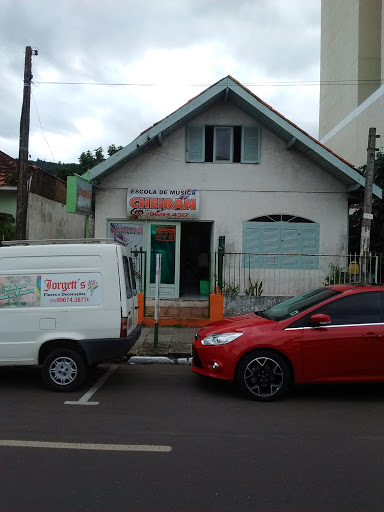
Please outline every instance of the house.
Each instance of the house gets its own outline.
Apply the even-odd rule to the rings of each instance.
[[[367,145],[369,128],[375,127],[377,134],[381,136],[377,141],[376,147],[383,151],[384,144],[384,17],[383,0],[350,0],[346,1],[322,0],[321,7],[321,48],[319,137],[321,142],[359,167],[367,163]]]
[[[44,171],[36,165],[28,164],[28,191],[27,239],[34,240],[65,238],[83,238],[85,231],[85,221],[83,216],[70,214],[66,210],[66,184],[60,179]],[[0,151],[0,215],[16,222],[18,165],[17,160]]]
[[[294,281],[299,289],[303,281],[301,272],[318,273],[322,264],[318,255],[345,255],[348,248],[348,203],[351,196],[364,185],[364,178],[348,163],[287,119],[229,75],[201,93],[167,117],[146,130],[124,148],[91,170],[91,178],[95,192],[95,237],[121,237],[132,249],[145,251],[147,267],[145,289],[148,297],[154,296],[155,270],[155,253],[162,253],[160,296],[165,299],[189,298],[203,296],[201,285],[208,284],[210,292],[215,291],[219,262],[218,247],[220,242],[226,255],[224,265],[227,269],[232,255],[236,262],[234,272],[256,279],[259,271],[266,269],[281,281]],[[281,291],[271,289],[264,278],[264,295],[282,295]],[[374,185],[373,193],[381,198],[381,190]],[[283,272],[287,270],[296,272],[295,277]],[[227,275],[225,279],[230,285],[233,277]]]

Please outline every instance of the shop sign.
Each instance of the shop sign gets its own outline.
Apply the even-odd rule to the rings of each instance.
[[[0,276],[0,308],[5,307],[56,307],[64,305],[70,307],[76,307],[80,305],[96,306],[101,304],[102,290],[102,277],[100,273],[76,273],[74,274],[55,274],[33,275],[22,276],[18,275],[10,275]]]
[[[155,240],[158,241],[175,241],[176,230],[175,226],[166,227],[162,226],[156,226]]]
[[[168,218],[174,220],[198,220],[199,216],[199,190],[195,189],[175,189],[129,188],[127,198],[127,214],[129,219],[146,219],[155,220],[160,219],[164,220]]]
[[[143,225],[139,223],[131,222],[132,223],[122,222],[110,222],[110,233],[111,237],[127,246],[131,251],[137,251],[142,249],[143,245]]]
[[[67,212],[71,213],[75,213],[85,215],[90,215],[92,212],[92,185],[88,182],[81,178],[77,176],[67,176]]]

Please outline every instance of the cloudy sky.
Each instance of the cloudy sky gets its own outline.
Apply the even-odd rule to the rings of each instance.
[[[320,55],[320,0],[108,0],[0,0],[0,62],[2,77],[0,85],[0,150],[17,159],[24,70],[25,47],[30,46],[39,52],[32,62],[33,77],[29,151],[32,160],[43,159],[48,161],[77,162],[80,153],[102,146],[105,154],[110,144],[125,146],[143,130],[175,110],[192,97],[222,78],[230,74],[281,113],[314,136],[318,136],[319,69]]]

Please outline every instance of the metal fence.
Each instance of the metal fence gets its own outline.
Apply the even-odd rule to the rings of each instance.
[[[136,288],[139,293],[145,293],[145,287],[146,265],[146,251],[132,251],[132,255],[134,271],[136,280]]]
[[[211,288],[219,287],[224,295],[237,295],[292,296],[320,286],[327,285],[349,283],[381,283],[382,255],[375,254],[365,258],[357,254],[339,255],[311,255],[285,254],[282,261],[282,255],[274,254],[263,254],[216,252],[212,259],[212,279]],[[308,268],[290,268],[290,263],[299,261],[311,262]],[[263,268],[255,268],[258,261],[268,262]]]

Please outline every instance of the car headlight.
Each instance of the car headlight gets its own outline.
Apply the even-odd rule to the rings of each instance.
[[[241,336],[244,334],[242,333],[222,333],[218,334],[213,334],[208,336],[201,340],[202,345],[221,345],[229,343]]]

